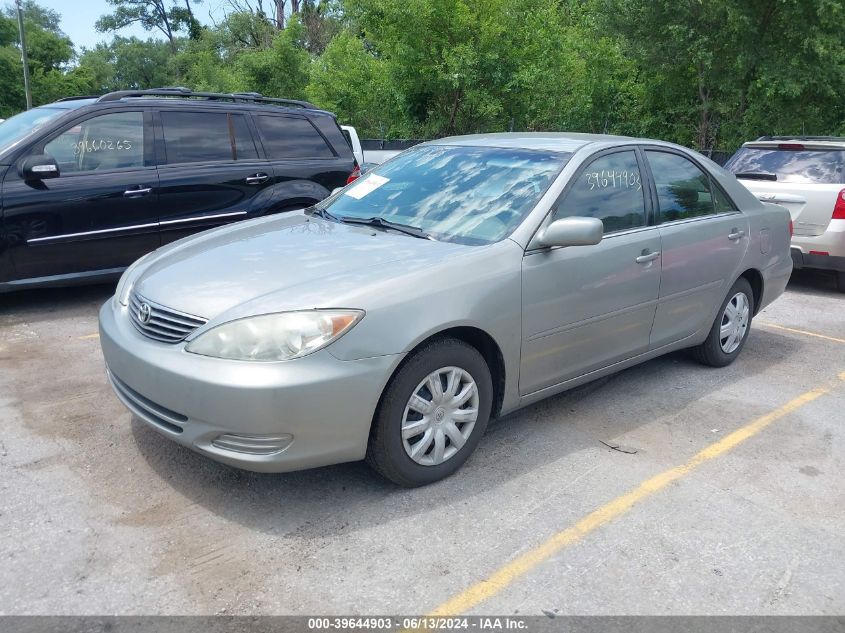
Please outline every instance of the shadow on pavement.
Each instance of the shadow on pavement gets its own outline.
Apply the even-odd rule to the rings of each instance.
[[[834,274],[824,271],[820,271],[805,269],[794,271],[787,286],[787,291],[812,296],[840,296],[845,297],[845,294],[837,290],[836,281]]]
[[[802,350],[802,342],[758,329],[737,363],[720,370],[699,365],[683,352],[673,353],[534,404],[493,422],[476,452],[456,475],[430,486],[409,490],[399,488],[379,477],[363,463],[351,463],[305,471],[279,474],[258,474],[226,467],[170,441],[134,418],[131,429],[141,455],[155,473],[187,500],[205,507],[209,511],[252,530],[306,539],[348,532],[412,515],[423,514],[445,504],[457,509],[473,495],[486,494],[522,476],[581,450],[604,449],[599,440],[615,438],[654,420],[654,415],[671,416],[721,388],[765,371]],[[746,415],[761,414],[770,404],[750,403]],[[159,521],[168,521],[165,508]]]
[[[94,285],[32,289],[0,294],[0,319],[11,317],[24,319],[34,322],[56,316],[60,313],[61,317],[73,317],[90,311],[92,315],[96,316],[101,305],[114,294],[116,283]]]

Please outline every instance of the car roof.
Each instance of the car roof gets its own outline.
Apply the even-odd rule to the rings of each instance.
[[[519,132],[517,133],[500,133],[480,134],[448,137],[427,142],[427,144],[440,145],[454,145],[511,148],[551,151],[573,153],[586,146],[598,144],[607,145],[637,143],[658,144],[676,147],[674,145],[655,140],[613,135],[564,132]]]
[[[73,97],[42,105],[36,107],[39,109],[59,109],[72,110],[95,103],[97,99],[96,97]]]
[[[793,138],[780,138],[772,140],[760,140],[747,142],[743,144],[743,148],[772,149],[777,149],[781,146],[788,146],[782,149],[797,149],[795,146],[799,145],[808,150],[840,150],[845,149],[845,138],[826,137],[824,138],[806,138],[797,137]]]

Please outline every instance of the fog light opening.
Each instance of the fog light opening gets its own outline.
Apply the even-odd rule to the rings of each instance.
[[[289,434],[269,435],[255,435],[221,434],[211,441],[212,446],[221,450],[256,455],[270,455],[281,452],[287,448],[293,441],[293,436]]]

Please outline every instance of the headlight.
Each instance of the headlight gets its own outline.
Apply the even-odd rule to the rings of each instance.
[[[133,286],[132,279],[134,276],[134,272],[141,263],[154,253],[149,253],[141,257],[128,267],[121,277],[116,288],[115,297],[118,302],[124,306],[128,305],[129,298],[129,294]]]
[[[335,340],[355,325],[365,314],[359,310],[308,310],[255,316],[229,322],[216,327],[200,335],[186,346],[186,351],[197,354],[224,359],[259,361],[278,361],[294,359],[314,352]]]

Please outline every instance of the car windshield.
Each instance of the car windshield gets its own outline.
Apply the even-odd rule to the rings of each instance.
[[[40,107],[22,112],[0,123],[0,152],[10,149],[34,131],[68,111],[68,108],[48,107]]]
[[[507,237],[525,218],[570,158],[570,153],[507,148],[439,145],[426,145],[411,149],[373,170],[335,196],[318,205],[340,220],[360,220],[379,218],[395,223],[414,227],[437,240],[479,245],[492,243]]]
[[[840,184],[845,182],[845,150],[805,150],[743,147],[725,165],[726,169],[742,178],[742,174],[755,175],[774,175],[779,182]]]

